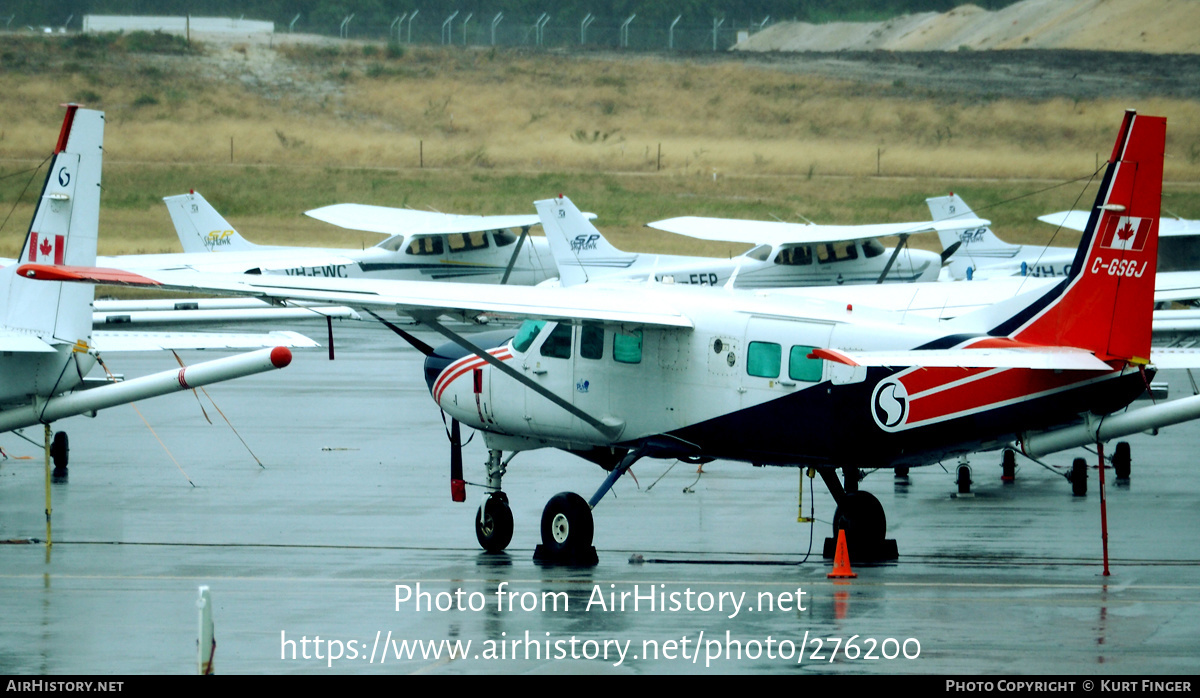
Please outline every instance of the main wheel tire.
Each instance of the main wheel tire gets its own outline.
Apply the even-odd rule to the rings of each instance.
[[[1071,473],[1072,492],[1074,496],[1085,496],[1087,492],[1088,470],[1086,460],[1082,458],[1076,458],[1073,462]]]
[[[567,555],[583,552],[591,547],[594,531],[594,524],[590,509],[586,501],[580,495],[570,492],[565,492],[556,495],[549,500],[543,512],[541,523],[541,534],[543,548],[552,555]]]
[[[475,528],[478,542],[483,549],[490,553],[502,552],[508,546],[512,539],[514,524],[512,513],[505,496],[502,494],[490,496],[480,507],[475,518]]]
[[[54,434],[50,448],[50,455],[56,469],[66,469],[68,465],[69,455],[69,448],[68,437],[65,432],[59,431]]]
[[[869,492],[859,491],[854,493],[847,492],[844,505],[839,505],[835,511],[833,525],[833,539],[837,539],[840,529],[846,532],[847,546],[852,552],[857,549],[864,551],[873,550],[882,545],[886,535],[886,518],[884,510],[877,498]]]
[[[1117,477],[1123,479],[1129,479],[1131,472],[1131,450],[1128,442],[1117,442],[1111,461]]]

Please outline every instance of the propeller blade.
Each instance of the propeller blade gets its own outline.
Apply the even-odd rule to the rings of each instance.
[[[959,240],[943,250],[940,255],[942,265],[948,264],[949,259],[962,245],[962,241]]]
[[[465,493],[465,482],[463,478],[462,446],[460,424],[452,418],[450,439],[451,447],[450,471],[452,502],[464,502],[466,498]]]

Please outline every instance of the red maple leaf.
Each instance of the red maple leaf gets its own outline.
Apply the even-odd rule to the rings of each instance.
[[[51,244],[48,239],[44,238],[39,246],[40,253],[44,256],[49,256],[53,250],[53,246]]]
[[[1117,231],[1118,238],[1124,241],[1132,237],[1135,232],[1130,222],[1126,221],[1125,225]]]

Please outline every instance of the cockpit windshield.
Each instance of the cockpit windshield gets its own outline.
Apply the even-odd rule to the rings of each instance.
[[[394,252],[400,251],[403,247],[405,240],[405,235],[394,235],[377,244],[376,247],[389,251]]]
[[[528,350],[530,346],[547,323],[541,320],[526,320],[520,326],[512,342],[512,346],[515,351],[522,353]]]

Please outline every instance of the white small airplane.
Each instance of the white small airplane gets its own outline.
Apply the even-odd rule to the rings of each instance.
[[[247,240],[197,192],[163,198],[184,250],[184,254],[142,255],[100,260],[105,264],[118,268],[276,274],[324,278],[416,279],[533,285],[556,275],[549,248],[544,238],[527,236],[530,227],[540,224],[536,215],[468,216],[352,204],[340,204],[307,211],[306,215],[345,228],[387,234],[387,238],[366,250],[255,245]]]
[[[59,475],[65,474],[68,450],[65,432],[56,433],[51,444],[49,424],[59,419],[80,414],[93,415],[99,409],[282,367],[291,362],[290,350],[283,345],[316,346],[311,340],[295,334],[249,335],[168,333],[105,333],[92,331],[92,289],[71,284],[34,282],[18,274],[16,264],[0,268],[0,433],[45,423],[48,449]],[[17,263],[90,266],[96,264],[104,119],[103,113],[68,105],[49,171]],[[275,347],[131,380],[87,378],[102,352],[197,348],[263,347]]]
[[[776,288],[899,282],[932,281],[938,277],[941,261],[936,253],[910,248],[903,244],[909,235],[951,226],[958,230],[965,226],[987,225],[987,221],[970,219],[938,224],[928,222],[841,226],[694,217],[679,217],[646,224],[652,228],[705,240],[728,241],[755,245],[748,252],[729,259],[627,252],[617,249],[589,222],[567,239],[546,231],[563,286],[598,280],[645,280],[651,273],[656,280],[671,283],[711,286],[725,285],[732,277],[736,288]],[[885,248],[877,238],[898,235],[903,243],[895,248]]]
[[[971,225],[958,230],[939,229],[939,237],[947,258],[945,273],[948,278],[955,280],[990,278],[1013,276],[1048,278],[1062,278],[1068,274],[1076,254],[1076,248],[1012,244],[999,239],[987,225]],[[1160,222],[1158,274],[1200,270],[1200,221],[1162,218]],[[938,221],[975,220],[973,212],[960,196],[952,193],[947,196],[926,199],[932,218]],[[1038,220],[1067,229],[1082,232],[1088,224],[1089,211],[1064,211],[1040,216]]]
[[[450,343],[435,349],[423,345],[426,379],[434,400],[453,420],[481,431],[489,451],[484,499],[474,519],[477,539],[487,551],[503,550],[513,537],[513,518],[501,483],[513,453],[550,446],[578,455],[611,471],[589,501],[572,492],[553,496],[542,513],[540,552],[553,560],[594,560],[592,511],[622,474],[644,456],[704,462],[719,458],[763,465],[816,468],[837,501],[834,531],[845,530],[851,551],[886,548],[886,518],[877,498],[858,488],[860,468],[909,468],[964,454],[1012,446],[1033,457],[1200,418],[1200,395],[1123,413],[1146,388],[1156,368],[1200,366],[1196,352],[1157,353],[1150,345],[1166,119],[1127,112],[1078,253],[1080,260],[1067,277],[946,320],[903,311],[878,311],[837,297],[843,290],[882,300],[895,294],[894,287],[795,289],[785,292],[653,283],[588,283],[565,288],[479,287],[457,284],[158,273],[21,265],[20,275],[49,280],[106,283],[395,309],[448,337]],[[588,235],[585,221],[569,199],[536,202],[547,234]],[[462,336],[442,324],[441,315],[468,319],[484,312],[526,319],[518,331]],[[451,492],[457,502],[465,498],[461,464],[451,453]],[[916,285],[940,288],[945,299],[959,292],[953,284]],[[1109,234],[1127,226],[1136,232],[1126,239]]]

